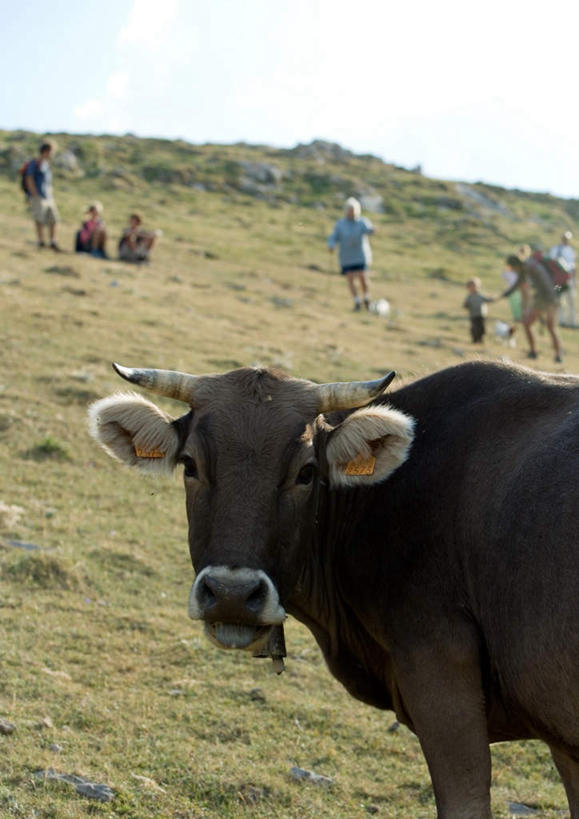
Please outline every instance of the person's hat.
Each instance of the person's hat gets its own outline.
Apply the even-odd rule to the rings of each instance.
[[[103,211],[103,206],[101,202],[97,200],[96,200],[88,204],[86,211],[87,213],[91,211],[91,210],[95,210],[99,216],[100,215],[101,215]]]
[[[568,241],[572,240],[573,236],[572,232],[569,230],[568,230],[563,233],[563,238],[567,240]]]

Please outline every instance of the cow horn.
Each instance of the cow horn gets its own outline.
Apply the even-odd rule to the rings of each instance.
[[[318,399],[318,409],[319,413],[339,410],[352,409],[363,406],[379,396],[387,387],[395,376],[395,372],[391,371],[381,379],[365,382],[340,382],[317,385]]]
[[[136,369],[124,367],[114,362],[112,367],[121,377],[130,382],[146,388],[158,394],[192,404],[196,385],[200,377],[176,371],[157,369]]]

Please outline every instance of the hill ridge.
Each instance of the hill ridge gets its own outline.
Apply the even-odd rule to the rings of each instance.
[[[503,188],[482,182],[440,180],[423,175],[419,167],[408,169],[369,154],[357,154],[337,143],[321,139],[289,148],[278,148],[241,142],[230,144],[196,144],[181,140],[149,137],[53,133],[46,136],[56,141],[58,148],[53,161],[56,178],[83,178],[94,181],[99,191],[121,190],[137,192],[150,185],[178,186],[202,192],[264,200],[273,206],[286,204],[325,210],[338,210],[348,195],[359,197],[364,209],[371,213],[382,213],[400,222],[409,219],[435,219],[445,211],[487,222],[496,216],[515,221],[530,221],[547,228],[570,229],[579,218],[579,199],[567,199],[544,193]],[[0,175],[15,177],[23,162],[36,152],[41,135],[23,130],[1,130],[0,135]]]

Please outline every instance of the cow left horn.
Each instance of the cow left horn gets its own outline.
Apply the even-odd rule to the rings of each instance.
[[[365,382],[340,382],[317,385],[318,401],[318,409],[319,413],[339,410],[352,409],[363,406],[379,396],[387,387],[395,376],[395,372],[391,371],[381,379]]]
[[[157,369],[136,369],[124,367],[114,362],[112,367],[121,377],[130,382],[141,386],[161,395],[192,404],[196,385],[200,377],[176,371]]]

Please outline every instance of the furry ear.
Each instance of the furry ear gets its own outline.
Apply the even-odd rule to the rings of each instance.
[[[361,408],[350,415],[330,433],[326,450],[329,472],[330,485],[336,487],[369,485],[383,481],[406,460],[413,438],[414,420],[395,409],[380,405]]]
[[[114,458],[129,465],[151,472],[170,472],[175,466],[175,458],[179,445],[179,438],[171,423],[173,419],[160,410],[157,406],[136,393],[118,393],[93,403],[89,408],[89,427],[92,437]]]

